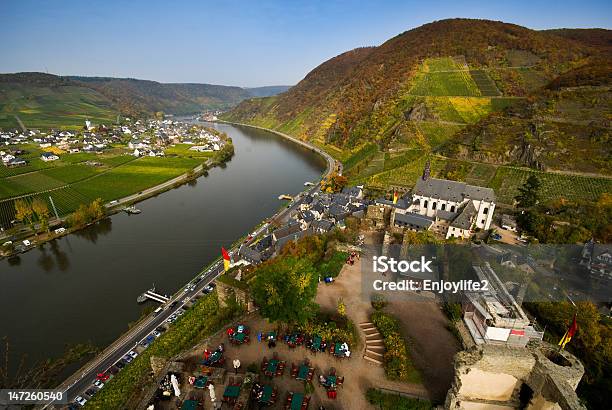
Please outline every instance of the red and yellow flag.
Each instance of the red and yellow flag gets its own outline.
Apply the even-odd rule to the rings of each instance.
[[[573,320],[570,326],[558,344],[562,350],[565,346],[572,338],[575,334],[578,329],[578,326],[576,320],[576,314],[574,314]]]
[[[399,198],[399,193],[396,191],[394,191],[393,196],[393,204],[396,204]]]
[[[222,251],[223,262],[224,264],[224,270],[227,272],[229,270],[231,261],[230,258],[230,256],[226,250],[222,247],[221,251]]]

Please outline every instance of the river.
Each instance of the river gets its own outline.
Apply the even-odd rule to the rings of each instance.
[[[25,354],[29,365],[47,358],[61,356],[67,345],[89,342],[104,348],[127,329],[127,324],[139,318],[145,305],[136,304],[136,297],[154,283],[160,293],[172,294],[219,255],[221,246],[227,247],[281,207],[280,194],[295,194],[304,189],[304,182],[318,180],[325,168],[324,160],[314,153],[267,131],[224,124],[206,124],[226,133],[233,139],[235,155],[225,168],[213,168],[207,176],[139,203],[140,215],[117,214],[91,227],[20,255],[19,261],[0,260],[0,337],[7,336],[10,344],[9,367],[14,370]]]

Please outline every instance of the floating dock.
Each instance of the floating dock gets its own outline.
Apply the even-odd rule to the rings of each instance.
[[[294,200],[292,199],[294,198],[289,195],[283,194],[278,197],[279,200]]]

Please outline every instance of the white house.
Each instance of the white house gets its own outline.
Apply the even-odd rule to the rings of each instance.
[[[60,157],[50,152],[43,152],[41,155],[41,160],[45,161],[46,162],[58,160],[60,159]]]

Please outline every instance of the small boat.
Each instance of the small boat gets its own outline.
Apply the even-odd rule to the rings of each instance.
[[[144,303],[148,298],[144,295],[148,292],[155,292],[156,289],[154,284],[153,287],[146,291],[142,294],[137,297],[137,302],[140,303]]]
[[[140,214],[142,211],[134,206],[130,206],[125,208],[124,211],[129,214]]]
[[[290,196],[285,194],[283,194],[278,197],[279,200],[291,200],[294,198]]]
[[[314,184],[315,183],[311,182],[308,181],[304,183],[304,186],[314,186]]]

